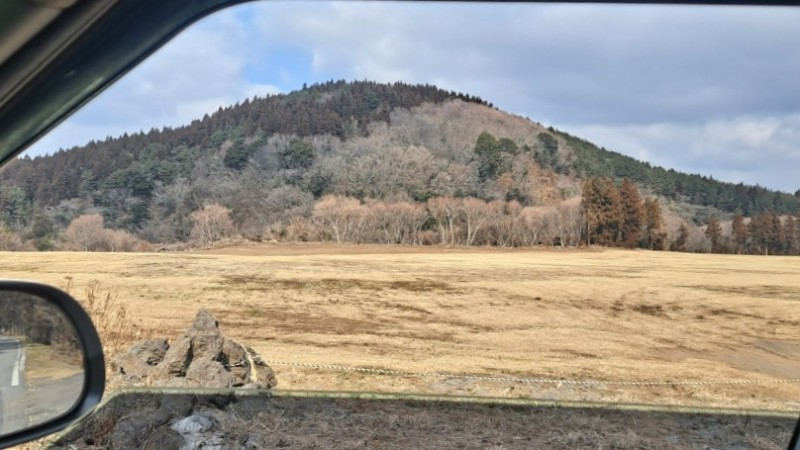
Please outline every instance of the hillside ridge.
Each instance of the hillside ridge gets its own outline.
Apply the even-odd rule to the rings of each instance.
[[[193,215],[212,203],[230,212],[231,227],[250,239],[297,234],[296,239],[309,239],[296,220],[317,220],[325,197],[352,199],[374,209],[383,204],[423,205],[433,199],[477,199],[485,203],[506,201],[505,213],[516,217],[516,208],[550,208],[574,216],[583,184],[590,179],[632,180],[645,195],[663,199],[676,217],[669,233],[675,232],[681,220],[702,224],[715,214],[724,220],[738,211],[750,217],[771,211],[779,215],[794,214],[800,207],[800,196],[754,186],[721,182],[714,178],[657,167],[596,145],[563,131],[499,110],[479,97],[438,88],[433,85],[340,80],[306,86],[291,93],[258,97],[225,107],[181,127],[169,127],[108,138],[46,156],[18,158],[0,172],[0,224],[38,242],[48,236],[55,238],[78,217],[97,214],[106,228],[129,232],[150,242],[184,242],[191,239]],[[414,243],[438,241],[420,237],[429,231],[446,241],[433,214],[415,230],[382,230],[386,241],[401,242],[412,234]],[[315,239],[342,239],[338,235],[314,234]],[[464,239],[469,244],[482,241],[472,234]],[[527,209],[541,221],[547,214]],[[539,243],[539,236],[520,240]],[[348,207],[338,199],[337,208]]]

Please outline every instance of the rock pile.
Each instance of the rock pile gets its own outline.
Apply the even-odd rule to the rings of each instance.
[[[126,385],[132,384],[171,387],[244,388],[273,388],[277,383],[274,373],[252,349],[222,335],[217,321],[207,310],[200,310],[195,318],[193,323],[184,335],[171,344],[165,339],[142,340],[136,343],[126,352],[113,359],[111,381]]]

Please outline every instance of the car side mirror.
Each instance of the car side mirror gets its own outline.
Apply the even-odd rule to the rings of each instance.
[[[101,399],[105,382],[105,372],[102,348],[97,332],[88,315],[75,299],[58,289],[42,284],[19,281],[0,281],[0,448],[22,443],[59,431],[89,412]]]

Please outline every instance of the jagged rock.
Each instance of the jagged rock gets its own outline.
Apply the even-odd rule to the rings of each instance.
[[[162,425],[165,424],[176,417],[183,417],[190,413],[193,409],[194,405],[193,399],[187,396],[177,395],[169,395],[163,397],[156,411],[152,417],[154,424]]]
[[[110,442],[110,448],[117,450],[137,450],[142,448],[143,435],[142,430],[152,429],[154,425],[150,417],[145,414],[135,414],[122,418],[116,425],[111,433]]]
[[[218,432],[214,429],[217,425],[216,419],[211,414],[199,412],[176,421],[169,427],[180,435],[183,439],[183,443],[181,448],[188,450],[202,449],[205,450],[230,450],[231,446],[227,444],[225,438]]]
[[[184,441],[183,437],[179,433],[168,426],[164,425],[154,431],[147,439],[143,447],[146,450],[179,450],[183,447]]]
[[[186,385],[193,387],[216,386],[222,387],[235,386],[240,386],[243,384],[234,384],[231,374],[220,362],[207,359],[202,359],[191,364],[187,371],[185,378]]]
[[[142,380],[151,371],[153,367],[161,363],[169,347],[169,345],[166,339],[142,340],[134,344],[127,352],[116,357],[112,362],[112,369],[116,375],[120,376],[128,382],[136,382]]]
[[[213,428],[215,424],[215,421],[213,417],[207,414],[198,413],[181,419],[172,424],[171,428],[181,434],[194,434],[203,433]]]
[[[195,318],[193,323],[180,338],[171,344],[164,340],[151,340],[141,341],[133,345],[129,351],[114,359],[113,366],[115,376],[125,383],[145,381],[153,386],[187,387],[205,387],[226,388],[230,387],[273,388],[277,383],[274,373],[252,349],[222,335],[217,321],[207,310],[200,310]]]

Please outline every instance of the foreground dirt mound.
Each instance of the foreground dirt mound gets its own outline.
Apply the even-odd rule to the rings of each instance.
[[[253,390],[238,390],[225,393],[203,395],[129,392],[116,396],[51,445],[52,450],[93,450],[104,448],[115,450],[239,450],[274,449],[435,449],[516,450],[539,449],[648,449],[653,450],[746,449],[769,450],[787,448],[796,420],[794,415],[779,416],[740,412],[708,411],[695,413],[672,411],[572,405],[505,404],[501,401],[466,399],[403,398],[391,399],[346,398],[339,394],[269,392]]]
[[[136,343],[126,352],[114,358],[112,364],[111,383],[174,387],[198,387],[221,388],[241,387],[248,388],[273,388],[277,383],[274,373],[252,349],[222,335],[217,321],[207,310],[200,310],[196,316],[192,325],[181,337],[171,344],[165,339],[142,340]]]

